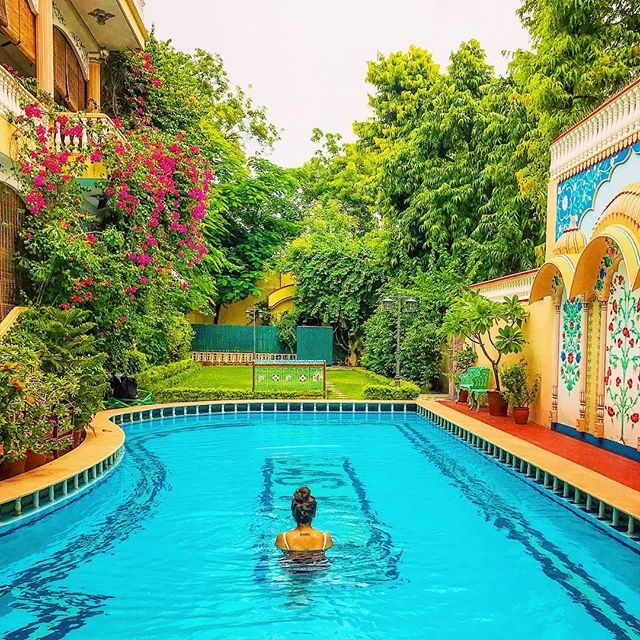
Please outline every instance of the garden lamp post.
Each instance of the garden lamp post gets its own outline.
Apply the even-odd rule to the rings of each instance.
[[[395,302],[397,315],[396,322],[396,363],[395,386],[400,387],[401,357],[401,320],[403,309],[408,313],[412,314],[416,312],[418,308],[418,301],[399,292],[392,298],[388,297],[383,299],[383,305],[386,312],[392,312]]]
[[[246,309],[245,314],[248,319],[252,321],[253,329],[253,348],[252,359],[255,360],[256,358],[256,318],[262,318],[263,314],[261,310],[255,306]]]

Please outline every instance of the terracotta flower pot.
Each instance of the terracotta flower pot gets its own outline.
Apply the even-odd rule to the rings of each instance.
[[[22,459],[15,461],[4,460],[0,465],[0,479],[7,479],[18,475],[25,472],[26,457]]]
[[[508,407],[507,403],[502,396],[500,392],[494,390],[492,391],[488,391],[487,396],[488,399],[489,413],[492,416],[506,416]]]
[[[86,435],[86,431],[83,427],[83,429],[77,430],[73,432],[73,448],[75,448],[81,444],[84,440]]]
[[[54,457],[49,454],[32,452],[34,451],[28,449],[27,454],[25,461],[25,471],[29,471],[33,469],[37,468],[51,461]]]
[[[464,389],[462,389],[459,391],[457,403],[466,404],[468,401],[468,390]]]
[[[523,425],[528,423],[529,417],[530,409],[527,407],[513,407],[513,416],[515,424]]]

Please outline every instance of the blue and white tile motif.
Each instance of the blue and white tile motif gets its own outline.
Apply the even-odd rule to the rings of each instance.
[[[593,208],[595,196],[600,186],[611,179],[611,174],[617,166],[627,161],[632,152],[640,155],[640,142],[635,144],[603,160],[560,183],[557,188],[556,207],[556,229],[555,236],[557,240],[565,229],[569,228],[571,215],[574,214],[577,218],[579,225],[585,213]]]

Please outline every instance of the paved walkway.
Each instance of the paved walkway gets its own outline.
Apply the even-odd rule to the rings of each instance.
[[[569,460],[633,489],[640,491],[640,463],[560,433],[532,423],[525,425],[516,425],[511,417],[498,417],[490,416],[486,408],[478,412],[468,409],[465,405],[446,400],[442,400],[441,404],[511,435],[513,435],[539,447]]]

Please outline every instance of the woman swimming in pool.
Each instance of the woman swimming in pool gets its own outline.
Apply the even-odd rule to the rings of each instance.
[[[291,504],[291,511],[297,527],[287,532],[280,532],[275,541],[276,546],[284,551],[287,556],[293,559],[298,558],[307,560],[324,558],[324,551],[332,547],[332,539],[329,533],[319,531],[311,527],[312,521],[316,514],[317,506],[316,499],[312,496],[309,488],[301,487],[294,492]]]

